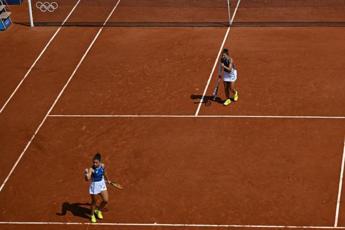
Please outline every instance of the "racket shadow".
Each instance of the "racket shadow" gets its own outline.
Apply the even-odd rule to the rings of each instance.
[[[194,101],[194,104],[198,104],[202,103],[206,105],[204,106],[210,106],[212,103],[213,102],[220,104],[223,104],[223,100],[219,97],[216,97],[214,100],[213,96],[208,96],[206,95],[203,99],[203,101],[201,101],[202,97],[203,97],[202,95],[198,95],[192,94],[191,97],[192,100],[197,100],[199,101]]]

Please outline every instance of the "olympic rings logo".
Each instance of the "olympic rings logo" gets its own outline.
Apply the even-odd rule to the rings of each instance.
[[[57,8],[58,10],[58,3],[56,2],[43,2],[39,1],[37,2],[36,3],[36,8],[37,8],[42,12],[54,12]]]

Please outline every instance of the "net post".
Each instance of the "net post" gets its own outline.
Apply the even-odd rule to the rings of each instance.
[[[32,1],[30,0],[28,0],[28,7],[29,13],[30,27],[34,27],[33,15],[32,10]]]
[[[230,1],[232,0],[225,0],[227,1],[228,15],[228,25],[231,26],[231,8]]]

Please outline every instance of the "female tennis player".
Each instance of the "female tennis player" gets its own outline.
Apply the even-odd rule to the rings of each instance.
[[[235,83],[237,79],[237,71],[234,63],[232,58],[231,58],[229,54],[229,50],[227,48],[223,48],[222,56],[220,60],[220,65],[219,78],[223,78],[222,77],[223,74],[224,87],[226,99],[224,103],[225,107],[231,104],[231,96],[232,94],[234,102],[238,101],[238,93],[236,89],[235,88]]]
[[[89,168],[85,169],[85,179],[86,181],[90,181],[91,179],[91,183],[89,188],[89,192],[91,196],[91,220],[92,224],[97,222],[96,217],[96,215],[98,219],[103,219],[103,216],[101,211],[105,207],[108,202],[108,193],[106,185],[106,183],[112,183],[108,179],[105,169],[105,167],[103,163],[101,163],[101,154],[97,152],[93,159],[93,164],[91,168]],[[97,209],[97,196],[101,197],[102,201],[99,206]]]

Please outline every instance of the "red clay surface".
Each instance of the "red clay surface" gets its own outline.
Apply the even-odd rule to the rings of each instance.
[[[7,157],[8,161],[0,161],[0,166],[4,169],[0,171],[0,178],[3,180],[11,168],[13,164],[43,118],[52,104],[56,97],[75,67],[84,51],[86,50],[87,45],[95,34],[95,30],[91,29],[87,30],[83,29],[81,35],[79,30],[74,29],[65,29],[56,39],[56,40],[48,50],[46,54],[36,66],[29,77],[30,79],[24,83],[0,116],[0,130],[1,154]],[[66,57],[66,50],[70,51]],[[78,36],[78,40],[73,39]],[[14,162],[9,164],[8,162]]]
[[[286,120],[181,118],[177,119],[94,119],[48,118],[0,194],[0,221],[72,221],[87,222],[87,204],[79,208],[72,205],[73,212],[67,211],[65,215],[58,215],[65,201],[71,204],[88,202],[87,183],[82,181],[82,170],[88,166],[95,151],[102,151],[110,174],[125,186],[124,192],[110,191],[111,199],[105,222],[141,222],[227,224],[334,225],[334,220],[345,128],[344,120]],[[202,94],[226,29],[106,28],[97,41],[53,112],[57,114],[194,114],[198,105],[191,98]],[[337,28],[233,28],[228,44],[238,65],[240,101],[227,109],[216,103],[209,107],[202,107],[201,114],[291,115],[311,115],[344,116],[344,87],[343,74],[344,58],[343,29]],[[0,116],[0,141],[1,147],[0,178],[1,184],[51,106],[97,32],[98,28],[79,28],[64,28]],[[18,24],[1,34],[0,40],[8,42],[11,46],[0,49],[8,60],[3,71],[0,100],[5,100],[56,28],[41,28],[29,29]],[[94,14],[86,10],[83,0],[72,16],[71,20],[85,19],[104,20],[111,9],[105,0]],[[61,226],[28,226],[0,225],[0,229],[61,229]],[[65,229],[94,229],[100,226],[64,226]],[[284,15],[283,9],[276,8],[267,19]],[[341,204],[340,225],[345,226],[345,210]],[[333,18],[343,19],[335,7]],[[239,11],[239,20],[246,20],[246,13]],[[101,226],[105,229],[127,229],[122,227]],[[127,16],[124,10],[113,18]],[[328,19],[325,12],[319,19]],[[26,16],[18,13],[18,20]],[[142,229],[164,229],[159,227]],[[13,60],[20,61],[19,67]],[[213,79],[208,95],[213,86]]]
[[[23,77],[55,31],[57,29],[55,28],[38,29],[28,30],[27,26],[16,25],[11,27],[10,27],[8,31],[2,32],[0,39],[6,44],[0,46],[0,51],[2,58],[0,80],[0,108],[1,108]]]
[[[216,53],[224,32],[223,30],[179,30],[161,35],[162,29],[145,30],[139,29],[109,29],[104,32],[95,48],[96,52],[90,55],[55,110],[53,114],[194,114],[199,100],[191,100],[189,96],[194,95],[199,99],[202,92],[214,61],[211,57]],[[202,106],[200,114],[266,115],[310,115],[345,116],[345,86],[343,73],[345,46],[343,40],[345,32],[340,28],[233,28],[226,46],[230,48],[238,67],[239,77],[237,85],[240,95],[239,103],[226,107],[214,102],[211,107]],[[212,95],[215,79],[214,74],[207,95]],[[220,86],[220,97],[224,99],[223,86]],[[161,47],[170,44],[168,53]],[[205,34],[215,36],[211,41]],[[182,42],[178,37],[186,37]],[[113,55],[119,52],[123,55]],[[147,59],[152,60],[148,64]]]
[[[340,211],[339,224],[339,226],[345,226],[345,208],[343,204],[344,203],[342,203]],[[343,187],[342,193],[342,197],[345,197],[345,191]],[[345,182],[343,179],[343,184],[345,184]]]
[[[248,115],[312,115],[345,116],[345,89],[344,72],[345,60],[343,56],[345,52],[345,45],[344,41],[345,31],[340,28],[233,28],[226,46],[230,48],[238,69],[238,76],[237,87],[240,97],[237,103],[227,107],[214,103],[209,107],[202,106],[201,114],[225,114]],[[207,94],[211,96],[216,79],[214,75]],[[221,96],[224,100],[224,89],[222,84],[219,91]]]
[[[72,204],[89,202],[87,191],[88,183],[83,182],[82,170],[89,165],[90,159],[95,151],[102,152],[110,175],[124,185],[125,190],[118,192],[110,189],[111,199],[106,216],[106,222],[136,222],[230,224],[328,225],[333,225],[343,144],[344,121],[334,121],[269,120],[191,119],[62,119],[56,118],[48,121],[28,151],[14,174],[1,194],[0,221],[89,221],[83,215],[83,210],[78,208],[75,215],[68,211],[64,216],[57,215],[65,202]]]
[[[46,114],[64,85],[88,47],[98,30],[97,28],[63,28],[57,36],[49,48],[39,61],[27,79],[20,88],[0,116],[0,139],[1,147],[0,151],[2,155],[6,156],[8,161],[0,161],[0,166],[3,170],[0,171],[0,179],[3,181],[23,149]],[[17,37],[21,36],[26,37],[30,31],[28,27],[26,30],[21,30],[11,36]],[[84,12],[77,10],[74,13],[76,16]],[[13,52],[9,60],[16,60]],[[16,29],[19,25],[14,25],[12,29]],[[104,14],[104,21],[108,14]],[[36,28],[35,30],[42,30]],[[25,50],[21,52],[25,53]]]
[[[202,94],[218,52],[226,29],[133,29],[118,29],[106,28],[100,37],[93,50],[87,58],[52,114],[135,114],[139,113],[148,114],[194,114],[197,105],[191,98],[192,93]]]

